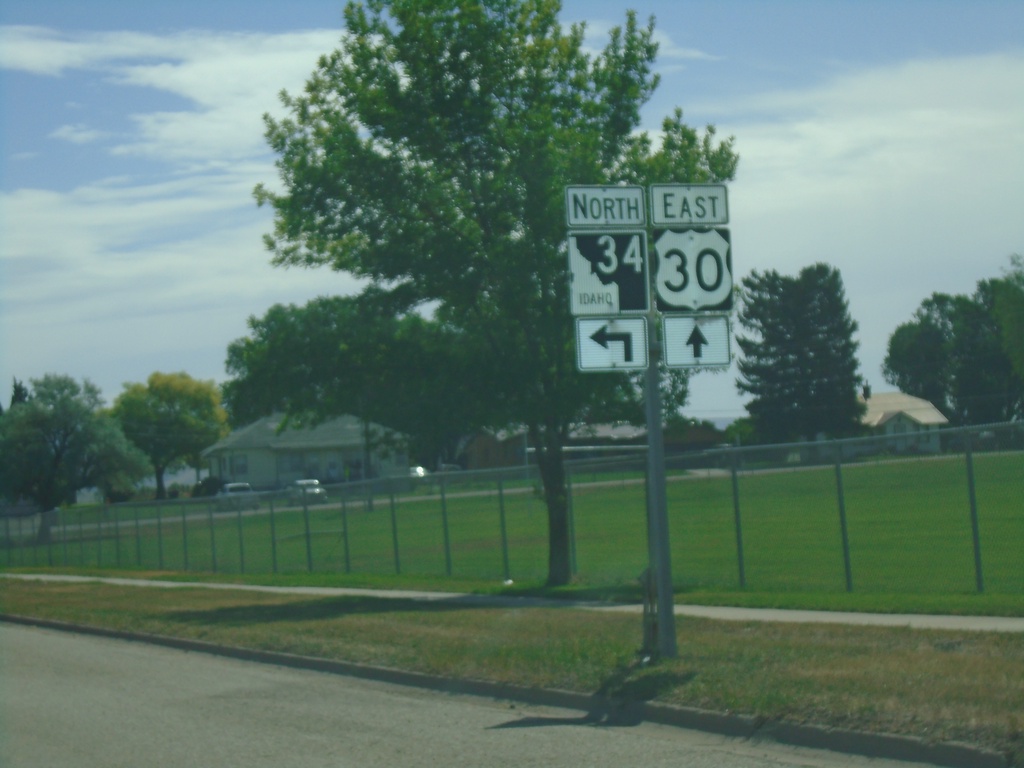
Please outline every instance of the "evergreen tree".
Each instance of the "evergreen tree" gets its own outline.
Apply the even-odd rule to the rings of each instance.
[[[780,275],[777,271],[755,272],[741,282],[739,323],[750,335],[737,337],[740,352],[738,390],[754,397],[747,407],[759,438],[773,443],[797,439],[812,440],[822,435],[837,437],[857,434],[864,408],[857,395],[861,384],[856,356],[858,345],[853,337],[858,325],[851,319],[841,277],[837,269],[821,263],[803,269],[796,278]]]

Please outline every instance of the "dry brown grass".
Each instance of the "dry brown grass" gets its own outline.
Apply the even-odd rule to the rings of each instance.
[[[826,625],[743,624],[687,619],[678,623],[680,658],[645,668],[635,663],[641,627],[637,616],[565,608],[511,609],[470,607],[456,602],[426,603],[368,598],[312,599],[308,597],[189,589],[142,589],[95,584],[75,585],[0,580],[0,611],[398,668],[435,674],[614,695],[751,715],[764,719],[817,724],[970,743],[1018,755],[1024,754],[1024,637],[1015,634],[975,633]]]

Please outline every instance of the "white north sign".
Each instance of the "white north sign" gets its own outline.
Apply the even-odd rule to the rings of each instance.
[[[648,367],[648,342],[646,317],[628,318],[576,318],[577,363],[579,371],[643,370]]]
[[[669,367],[725,367],[731,363],[729,318],[725,315],[702,314],[700,315],[666,315],[663,319],[664,345],[664,354],[665,364]]]
[[[566,186],[566,212],[568,227],[573,228],[605,228],[642,227],[646,226],[646,211],[644,202],[644,188],[639,186],[594,186]]]
[[[694,184],[690,185],[670,184],[654,184],[650,186],[651,194],[651,217],[653,226],[682,227],[723,225],[729,222],[727,194],[725,185],[715,184]]]

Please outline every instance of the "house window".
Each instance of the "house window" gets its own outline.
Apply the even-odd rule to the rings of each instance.
[[[305,466],[303,453],[292,453],[288,455],[289,471],[297,473],[303,472]]]
[[[231,457],[231,476],[235,477],[240,476],[244,476],[248,474],[248,463],[246,454],[233,454]]]

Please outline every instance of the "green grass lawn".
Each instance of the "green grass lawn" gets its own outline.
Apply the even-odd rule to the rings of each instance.
[[[217,513],[208,505],[129,507],[67,512],[48,547],[17,541],[0,551],[0,567],[60,566],[254,575],[319,573],[453,578],[500,584],[507,574],[520,585],[543,582],[547,566],[547,521],[544,503],[529,486],[508,489],[499,497],[494,486],[450,484],[442,498],[436,487],[373,499],[351,498],[307,510],[265,502],[258,514]],[[763,593],[844,594],[846,581],[835,467],[740,472],[737,479],[738,516],[729,472],[696,471],[671,475],[667,488],[674,583],[680,592],[740,591],[740,565],[736,521],[740,520],[745,591]],[[974,546],[964,457],[850,463],[842,468],[853,594],[970,595],[977,592]],[[643,478],[624,474],[607,483],[590,476],[574,480],[571,490],[577,587],[633,590],[648,561]],[[1024,453],[974,456],[976,501],[985,594],[1024,596]]]
[[[1017,756],[1012,765],[1024,765],[1021,714],[1024,710],[1024,637],[1017,633],[923,631],[903,628],[716,621],[688,618],[677,623],[679,658],[652,665],[637,664],[642,632],[638,615],[570,608],[508,608],[475,606],[459,601],[418,601],[367,596],[327,597],[188,588],[162,589],[92,583],[72,584],[0,579],[0,611],[117,629],[405,669],[454,678],[490,680],[751,715],[765,722],[807,723],[973,744]],[[379,578],[379,582],[397,584],[408,577]]]

